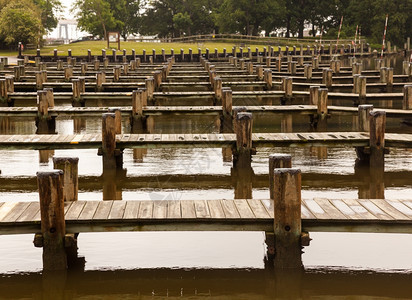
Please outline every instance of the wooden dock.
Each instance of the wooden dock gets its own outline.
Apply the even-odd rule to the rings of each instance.
[[[84,201],[66,202],[65,207],[66,230],[70,233],[120,231],[265,231],[270,232],[273,228],[273,200],[243,199],[228,200],[205,200],[113,201]],[[332,199],[316,198],[303,200],[301,207],[302,229],[309,232],[361,232],[412,233],[412,200],[356,199]],[[40,203],[36,202],[0,202],[0,234],[22,234],[35,233],[40,230]]]

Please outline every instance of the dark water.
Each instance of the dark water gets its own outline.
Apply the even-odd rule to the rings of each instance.
[[[131,233],[87,233],[79,235],[79,255],[85,259],[85,266],[63,274],[42,274],[41,250],[32,246],[33,235],[18,235],[0,236],[0,299],[149,299],[177,298],[248,299],[298,298],[317,299],[373,299],[412,298],[412,235],[400,234],[334,233],[311,233],[312,244],[304,249],[303,260],[306,271],[292,274],[273,272],[265,261],[266,249],[263,232],[135,232]],[[35,172],[52,169],[51,156],[79,156],[79,200],[104,200],[107,185],[114,185],[117,199],[132,200],[155,199],[233,199],[237,193],[237,181],[243,179],[231,174],[232,163],[223,155],[222,149],[189,149],[165,149],[125,150],[124,159],[125,177],[106,181],[102,180],[102,162],[96,150],[57,150],[53,152],[40,151],[4,151],[0,157],[0,201],[28,201],[38,199]],[[302,170],[302,197],[355,198],[368,194],[369,184],[367,177],[354,171],[356,154],[353,148],[335,148],[314,147],[310,148],[259,148],[253,159],[252,198],[268,198],[268,156],[272,153],[290,153],[295,166]],[[385,199],[412,198],[412,152],[408,149],[392,149],[385,159]],[[215,117],[186,117],[177,119],[170,117],[155,117],[151,129],[153,133],[218,132],[218,123]],[[309,116],[254,114],[254,132],[310,131]],[[57,130],[60,134],[101,132],[101,120],[97,118],[81,119],[58,119]],[[11,118],[0,120],[0,134],[35,133],[34,121]],[[356,130],[355,120],[352,116],[336,117],[329,119],[327,131],[347,131]],[[387,132],[411,132],[410,127],[400,125],[399,119],[388,119]],[[128,121],[123,119],[123,132],[130,131]]]

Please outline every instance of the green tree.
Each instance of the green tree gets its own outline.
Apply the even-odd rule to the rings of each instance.
[[[46,31],[51,31],[55,28],[57,27],[58,21],[57,14],[61,12],[62,12],[62,5],[60,1],[58,0],[33,0],[34,3],[40,8],[41,12],[41,20],[42,24]]]
[[[73,9],[78,9],[76,19],[78,22],[78,27],[83,30],[88,32],[94,36],[99,36],[105,39],[107,38],[107,32],[113,30],[122,26],[123,22],[114,18],[109,2],[102,0],[77,0],[74,4]]]
[[[33,4],[33,2],[29,0],[20,0],[11,2],[2,8],[0,12],[0,37],[6,45],[13,46],[17,46],[18,42],[22,42],[24,44],[32,43],[33,44],[38,44],[44,31],[44,29],[40,20],[40,12],[37,6]]]
[[[267,34],[280,25],[278,21],[280,17],[284,12],[284,1],[274,0],[255,0],[251,1],[247,0],[224,0],[218,11],[216,18],[216,24],[218,25],[220,32],[236,33],[240,33],[248,35],[258,35],[261,30],[265,30]]]

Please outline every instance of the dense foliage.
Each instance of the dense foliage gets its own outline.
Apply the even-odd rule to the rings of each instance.
[[[0,0],[0,44],[3,48],[8,47],[15,48],[18,43],[39,45],[43,34],[51,30],[57,26],[58,21],[56,14],[61,10],[61,4],[59,0]]]
[[[131,34],[155,35],[161,37],[176,37],[200,34],[223,33],[237,33],[246,35],[291,36],[303,37],[305,27],[310,26],[310,35],[315,36],[321,34],[325,37],[336,38],[341,18],[343,17],[341,38],[353,38],[357,25],[361,30],[362,37],[367,37],[371,43],[381,43],[386,14],[389,15],[387,38],[393,43],[402,46],[407,37],[412,35],[412,0],[246,0],[76,0],[73,10],[80,28],[96,37],[105,38],[108,31],[118,31],[125,40]],[[57,24],[56,13],[61,5],[59,0],[0,0],[0,38],[2,42],[11,45],[19,41],[34,43],[46,31],[53,29]]]

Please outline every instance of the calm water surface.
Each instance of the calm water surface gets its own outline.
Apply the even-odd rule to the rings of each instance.
[[[198,298],[231,299],[315,298],[355,299],[376,298],[412,298],[412,235],[394,234],[334,233],[311,233],[312,244],[304,249],[303,260],[305,271],[297,274],[281,273],[274,274],[265,263],[266,246],[264,232],[137,232],[133,233],[87,233],[79,235],[79,255],[85,258],[84,270],[74,270],[66,274],[41,274],[41,250],[32,246],[33,235],[0,236],[0,299],[109,299],[122,298],[127,299]],[[37,186],[35,175],[38,170],[52,170],[51,156],[79,156],[79,200],[104,200],[103,185],[115,185],[117,199],[131,200],[156,199],[231,199],[235,198],[236,180],[241,180],[230,175],[232,163],[223,158],[222,149],[207,149],[149,149],[141,151],[125,150],[124,159],[125,177],[106,181],[101,178],[102,164],[96,150],[57,150],[53,153],[34,151],[4,151],[0,157],[0,201],[29,201],[38,199]],[[302,197],[355,198],[368,193],[368,178],[354,172],[355,152],[353,148],[259,148],[253,159],[252,198],[268,198],[268,155],[272,153],[291,153],[294,167],[302,169]],[[392,149],[385,161],[385,199],[412,198],[412,152],[408,149]],[[153,133],[218,132],[215,118],[186,117],[178,121],[165,117],[154,119]],[[267,114],[254,116],[254,132],[309,131],[308,117],[293,116],[293,128],[282,128],[282,117]],[[82,120],[57,119],[57,131],[62,134],[77,132],[101,132],[101,121],[97,118]],[[0,120],[0,134],[35,133],[34,122],[11,118]],[[353,117],[331,118],[328,131],[345,131],[356,130]],[[388,132],[411,132],[411,127],[400,126],[399,120],[388,119]],[[128,133],[129,123],[124,119],[123,131]]]

